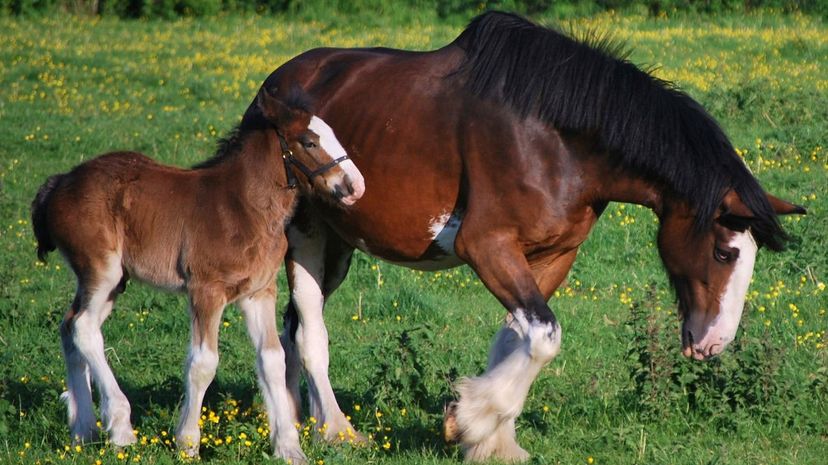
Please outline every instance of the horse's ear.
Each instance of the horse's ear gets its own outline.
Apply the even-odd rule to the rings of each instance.
[[[733,190],[729,190],[722,200],[721,211],[721,215],[731,215],[747,219],[755,216],[753,212],[746,206],[738,194]]]
[[[803,215],[807,213],[806,209],[802,206],[796,205],[776,197],[770,194],[766,194],[768,200],[774,211],[778,215],[801,214]]]

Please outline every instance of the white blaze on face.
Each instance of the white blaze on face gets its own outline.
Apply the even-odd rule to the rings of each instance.
[[[720,306],[718,315],[710,324],[702,340],[696,342],[695,346],[705,351],[709,356],[716,355],[722,352],[727,344],[734,339],[742,314],[746,295],[752,275],[758,247],[749,231],[737,232],[728,245],[731,248],[739,250],[739,255],[736,261],[731,275],[720,299]]]
[[[347,155],[346,151],[336,137],[332,128],[319,117],[313,116],[308,127],[312,131],[319,136],[321,148],[332,157],[331,161]],[[352,204],[362,197],[365,189],[364,178],[353,162],[349,158],[339,164],[347,177],[353,194],[342,198],[342,202],[349,205]]]

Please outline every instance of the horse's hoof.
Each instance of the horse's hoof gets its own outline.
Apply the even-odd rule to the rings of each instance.
[[[77,427],[77,431],[72,432],[72,445],[81,445],[100,441],[101,437],[101,430],[93,423],[89,424],[91,425]]]
[[[457,424],[456,417],[457,401],[452,401],[444,407],[443,431],[444,441],[450,444],[458,443],[460,440],[460,432]]]
[[[72,435],[72,445],[80,445],[92,443],[99,442],[101,438],[100,432],[97,428],[93,430],[90,430],[84,433],[76,433]]]

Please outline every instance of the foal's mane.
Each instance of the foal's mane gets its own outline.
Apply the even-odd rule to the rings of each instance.
[[[214,156],[193,166],[192,169],[203,169],[217,166],[238,154],[242,147],[246,136],[252,132],[260,130],[273,129],[274,125],[264,117],[255,100],[254,105],[250,107],[256,109],[250,114],[245,116],[241,122],[227,133],[224,137],[218,139],[216,152]],[[314,113],[314,101],[299,85],[293,85],[285,92],[282,101],[287,108],[303,111],[312,114]]]
[[[455,42],[467,55],[458,72],[465,76],[467,89],[477,96],[506,104],[522,117],[534,116],[562,130],[594,133],[623,167],[642,174],[663,184],[689,203],[696,210],[695,227],[697,231],[708,230],[728,188],[733,188],[756,217],[752,224],[752,232],[757,241],[777,250],[783,248],[786,237],[764,192],[738,155],[717,122],[693,99],[672,85],[643,71],[627,60],[617,42],[603,38],[575,40],[557,31],[536,25],[517,15],[499,12],[487,12],[474,19]]]

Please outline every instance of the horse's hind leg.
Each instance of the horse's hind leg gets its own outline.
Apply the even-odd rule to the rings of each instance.
[[[289,397],[285,380],[285,355],[279,339],[274,309],[275,303],[275,288],[269,288],[255,295],[241,299],[238,303],[240,309],[244,316],[249,334],[257,353],[256,366],[260,386],[266,405],[274,455],[294,464],[306,463],[306,458],[301,449],[298,432],[294,425],[293,413],[289,407]]]
[[[191,325],[191,338],[190,349],[185,368],[185,378],[186,390],[176,434],[177,447],[189,456],[194,457],[198,455],[200,440],[199,420],[204,396],[208,387],[214,378],[219,361],[218,346],[218,334],[222,311],[226,303],[226,298],[223,289],[213,286],[189,290]]]
[[[75,402],[87,402],[85,386],[89,386],[81,361],[85,362],[101,393],[101,415],[111,443],[116,446],[122,446],[134,443],[136,439],[130,420],[131,409],[128,401],[118,385],[113,373],[106,360],[103,337],[100,328],[111,312],[117,293],[121,291],[123,274],[120,257],[112,255],[99,267],[94,267],[94,277],[79,279],[79,287],[76,299],[79,311],[63,322],[62,328],[64,351],[67,355],[67,367],[69,371],[70,399]],[[89,430],[85,425],[78,423],[78,431],[72,430],[73,436],[83,429]],[[84,416],[82,422],[88,421],[88,417]],[[76,392],[78,397],[71,399]]]
[[[338,405],[328,375],[329,360],[328,336],[323,317],[324,299],[339,286],[346,276],[353,250],[343,243],[322,225],[318,223],[304,224],[297,226],[295,221],[288,231],[289,249],[286,261],[288,280],[291,290],[286,317],[285,334],[282,339],[287,355],[287,378],[297,413],[301,404],[298,395],[299,362],[304,367],[308,382],[311,415],[317,419],[325,441],[363,441],[364,437],[357,433]]]

